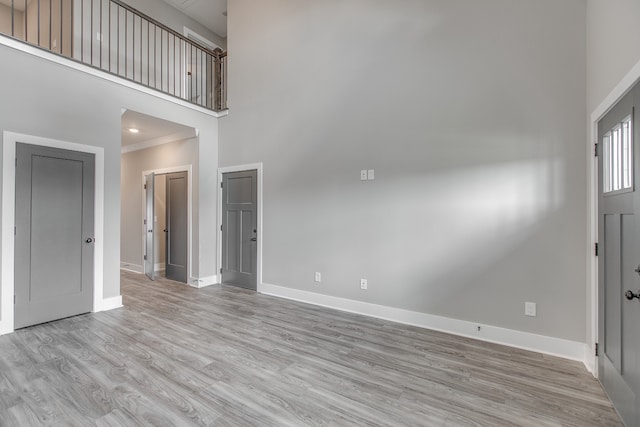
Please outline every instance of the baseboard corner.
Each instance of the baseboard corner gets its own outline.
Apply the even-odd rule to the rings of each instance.
[[[189,281],[189,285],[196,288],[202,288],[213,285],[218,283],[218,278],[217,274],[212,276],[203,277],[201,278],[191,277]]]
[[[14,331],[12,326],[5,324],[9,322],[0,322],[0,336],[12,333]]]
[[[597,357],[595,354],[595,349],[585,343],[584,348],[584,357],[583,362],[587,370],[596,378],[598,378],[597,365]]]
[[[98,312],[107,311],[123,307],[122,300],[122,296],[115,296],[117,297],[104,298],[98,302],[97,306],[93,312]]]

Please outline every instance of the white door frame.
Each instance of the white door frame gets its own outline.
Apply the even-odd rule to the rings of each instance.
[[[185,165],[181,166],[171,167],[143,171],[141,180],[143,188],[145,184],[145,177],[150,174],[161,175],[178,172],[186,172],[188,177],[187,202],[188,233],[187,240],[187,264],[188,272],[187,284],[198,283],[198,279],[192,276],[192,266],[193,262],[192,253],[192,203],[193,199],[192,194],[192,165]],[[142,238],[142,263],[143,269],[142,274],[146,273],[144,259],[146,243],[145,241],[146,235],[144,220],[146,217],[146,189],[142,193],[142,226],[141,230]],[[155,229],[155,222],[153,226]]]
[[[0,335],[14,332],[14,306],[13,302],[15,281],[14,261],[15,191],[15,173],[16,144],[20,142],[40,146],[76,151],[95,155],[95,188],[94,217],[95,237],[94,260],[93,295],[93,313],[122,306],[121,297],[105,299],[103,295],[104,221],[104,149],[100,147],[4,131],[3,135],[2,206],[2,222],[1,226],[2,234],[2,256],[0,262],[2,271],[0,287]]]
[[[598,377],[598,365],[594,345],[598,340],[599,333],[598,328],[598,260],[594,253],[594,247],[598,239],[598,164],[597,159],[594,155],[594,144],[598,143],[597,122],[608,113],[628,92],[640,79],[640,60],[604,99],[592,113],[590,117],[587,157],[588,183],[588,215],[587,220],[589,243],[587,250],[587,287],[588,293],[591,297],[591,304],[587,308],[587,328],[591,330],[591,335],[587,337],[585,360],[587,367],[594,376]],[[640,173],[640,171],[634,171],[634,175]]]
[[[222,175],[226,173],[247,171],[252,170],[257,170],[257,244],[256,279],[257,283],[256,286],[257,292],[262,292],[262,282],[263,236],[263,162],[258,163],[248,164],[234,166],[222,167],[218,169],[218,189],[220,189],[222,181]],[[218,232],[217,247],[218,282],[221,283],[222,279],[221,271],[222,263],[222,191],[218,191],[218,221],[217,228]]]

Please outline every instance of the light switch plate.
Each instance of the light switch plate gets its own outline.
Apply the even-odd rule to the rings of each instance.
[[[369,169],[371,170],[367,170],[367,180],[374,180],[375,178],[375,174],[374,169]]]
[[[369,179],[367,178],[368,174],[367,170],[361,170],[360,173],[360,179],[363,180],[363,181]]]

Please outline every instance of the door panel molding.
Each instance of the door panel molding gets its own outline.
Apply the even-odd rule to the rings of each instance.
[[[637,125],[640,119],[636,106],[640,104],[640,84],[636,84],[606,114],[598,123],[597,137],[602,146],[598,151],[598,171],[597,184],[606,183],[598,188],[598,235],[599,239],[598,270],[598,343],[602,351],[598,360],[598,377],[622,420],[628,425],[639,425],[640,413],[637,408],[640,403],[640,385],[636,382],[640,371],[637,358],[640,342],[633,326],[640,322],[640,306],[624,297],[625,290],[637,289],[640,284],[637,267],[638,263],[637,241],[640,235],[640,225],[635,217],[640,211],[640,155],[640,129]],[[628,153],[632,155],[633,167],[632,182],[627,181],[624,191],[615,191],[624,186],[616,186],[616,178],[622,178],[629,159]],[[613,136],[612,132],[628,119],[630,114],[632,119],[630,139]],[[624,141],[633,141],[629,153],[623,147]],[[613,186],[606,184],[613,182]]]
[[[192,169],[192,165],[183,165],[179,166],[155,169],[142,171],[140,184],[144,186],[146,176],[152,173],[156,175],[164,175],[179,172],[187,172],[187,216],[188,220],[187,231],[187,284],[197,287],[202,286],[202,278],[193,277],[193,271],[192,267],[194,262],[192,255],[192,236],[193,208],[192,210],[193,200]],[[145,210],[146,204],[146,191],[142,191],[142,204],[143,208],[140,216],[142,247],[141,260],[144,260],[146,232],[144,222],[146,214]]]
[[[594,256],[594,244],[599,241],[598,230],[598,164],[597,159],[594,155],[594,144],[599,143],[598,132],[598,123],[626,94],[640,79],[640,62],[639,60],[591,113],[589,125],[589,137],[587,141],[586,159],[588,172],[587,183],[587,208],[588,244],[584,251],[587,259],[587,312],[586,327],[588,332],[586,344],[588,348],[584,362],[588,370],[597,378],[598,374],[598,359],[595,355],[595,349],[594,344],[598,341],[599,327],[598,306],[599,302],[598,287],[598,258]]]
[[[3,131],[2,209],[2,256],[0,260],[2,271],[0,287],[0,335],[14,331],[14,307],[13,303],[15,272],[14,268],[15,254],[14,230],[15,220],[15,169],[16,144],[20,142],[28,144],[95,154],[95,184],[94,219],[95,235],[93,285],[93,313],[122,306],[121,297],[109,298],[105,299],[103,295],[104,259],[104,160],[104,148],[6,131]]]
[[[145,182],[144,186],[145,202],[144,206],[145,210],[144,230],[144,255],[143,260],[144,272],[150,280],[155,280],[155,238],[154,233],[155,225],[155,180],[156,174],[152,172],[144,177]]]
[[[188,232],[187,219],[188,213],[186,207],[188,202],[187,195],[188,177],[186,172],[165,174],[165,231],[163,236],[165,241],[165,277],[168,279],[188,283],[188,274],[187,267],[189,263],[188,252]]]
[[[262,271],[263,247],[263,162],[246,164],[222,167],[218,168],[218,181],[217,185],[218,195],[217,252],[217,265],[216,270],[218,273],[218,282],[222,281],[219,273],[222,263],[222,206],[223,202],[220,188],[223,178],[223,174],[234,172],[239,172],[253,170],[257,170],[257,249],[256,272],[257,292],[261,293],[264,291]]]

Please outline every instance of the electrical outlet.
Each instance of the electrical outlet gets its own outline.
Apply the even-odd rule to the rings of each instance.
[[[321,282],[321,273],[319,272],[315,272],[315,282]]]
[[[525,302],[525,315],[534,317],[537,316],[537,304],[533,302]]]
[[[368,171],[366,170],[361,170],[360,173],[360,179],[364,181],[368,179]]]
[[[361,279],[360,282],[360,286],[361,290],[367,290],[368,288],[368,283],[367,279]]]

